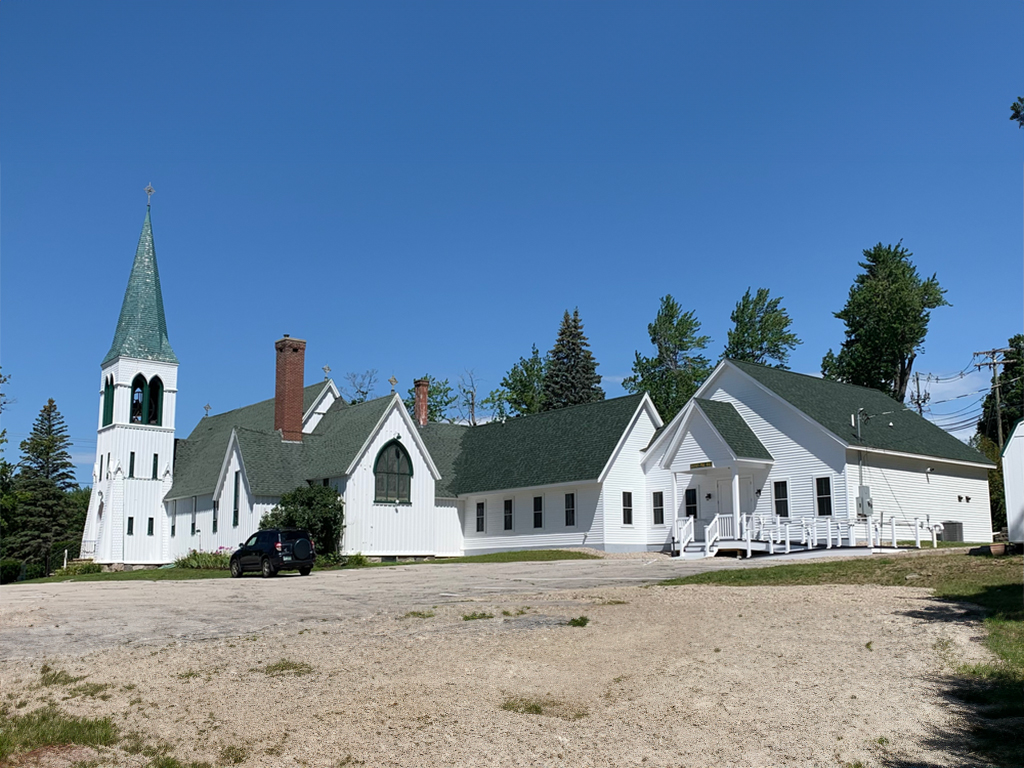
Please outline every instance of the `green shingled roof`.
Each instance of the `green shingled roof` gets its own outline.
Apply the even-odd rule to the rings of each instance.
[[[737,458],[770,461],[774,459],[731,403],[694,398],[695,402],[724,440]]]
[[[442,476],[436,495],[441,496],[560,483],[597,480],[642,400],[642,394],[623,397],[470,427],[455,425],[429,424],[421,429],[421,435]]]
[[[112,345],[101,364],[102,366],[120,356],[171,363],[178,361],[169,343],[149,210],[147,205],[147,211],[125,294]]]
[[[903,404],[876,390],[744,362],[729,360],[731,364],[754,379],[850,445],[988,465],[992,465],[983,455],[925,419]],[[860,440],[850,417],[862,408],[868,418],[862,421]]]
[[[299,484],[293,482],[305,452],[306,440],[301,444],[283,443],[274,428],[274,398],[238,409],[201,419],[186,440],[176,440],[174,481],[167,495],[168,499],[212,493],[217,482],[232,430],[237,429],[250,486],[255,495],[280,496],[279,489],[292,483],[286,490],[291,490]],[[303,388],[303,411],[308,410],[327,384],[321,382]]]

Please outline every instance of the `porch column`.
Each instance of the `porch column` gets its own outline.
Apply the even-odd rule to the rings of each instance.
[[[738,538],[740,531],[740,490],[738,468],[734,465],[732,469],[731,483],[732,493],[732,509],[734,537]]]

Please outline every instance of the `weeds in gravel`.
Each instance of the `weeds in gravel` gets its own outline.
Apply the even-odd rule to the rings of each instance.
[[[550,697],[528,697],[514,696],[507,697],[501,705],[501,709],[519,714],[540,715],[550,716],[568,720],[576,720],[587,716],[588,710],[584,707]]]
[[[435,615],[434,611],[410,611],[401,618],[416,618],[425,619],[434,617]]]
[[[502,610],[502,615],[508,617],[515,617],[525,615],[529,609],[529,606],[524,606],[514,611],[507,610]]]
[[[865,648],[869,651],[873,651],[873,641],[869,641],[865,644]]]
[[[187,680],[203,676],[203,673],[190,669],[177,675],[178,679]]]
[[[624,605],[628,604],[628,601],[617,599],[610,599],[597,603],[597,605],[604,606]]]
[[[490,619],[494,618],[493,614],[488,613],[484,612],[475,612],[471,613],[462,615],[462,620],[467,621],[485,619]]]
[[[222,763],[236,765],[245,761],[248,756],[248,750],[243,747],[236,745],[226,745],[219,751],[219,758]]]
[[[165,755],[153,759],[145,768],[213,768],[208,762],[195,762],[183,763],[174,757]]]
[[[118,741],[118,729],[109,717],[94,719],[69,715],[52,704],[25,714],[11,714],[5,706],[0,708],[0,761],[5,762],[11,756],[48,746],[72,744],[87,746],[109,746]]]
[[[251,671],[259,671],[271,676],[277,676],[286,674],[303,675],[311,673],[314,671],[312,666],[304,662],[297,662],[282,658],[276,662],[260,668],[255,668]]]
[[[589,622],[589,618],[584,615],[579,617],[570,619],[565,623],[569,626],[576,627],[586,627]]]
[[[71,697],[78,696],[99,697],[105,700],[109,699],[110,695],[100,695],[111,686],[107,684],[95,683],[83,683],[72,688],[68,691]]]
[[[65,671],[53,669],[44,663],[40,670],[40,685],[45,687],[70,685],[84,679],[85,676],[74,677]]]

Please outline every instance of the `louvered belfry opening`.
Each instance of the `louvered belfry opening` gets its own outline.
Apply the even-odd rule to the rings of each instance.
[[[280,431],[284,441],[302,441],[304,358],[306,340],[291,338],[286,335],[275,343],[276,353],[276,377],[274,429]]]

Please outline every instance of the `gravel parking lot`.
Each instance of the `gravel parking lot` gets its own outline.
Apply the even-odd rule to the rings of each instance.
[[[935,738],[957,721],[958,713],[939,695],[945,660],[985,659],[977,620],[917,589],[867,586],[772,587],[642,586],[697,569],[738,567],[734,561],[683,563],[654,559],[394,567],[263,579],[52,584],[4,587],[0,607],[0,668],[5,696],[28,710],[50,699],[76,715],[110,715],[121,728],[169,750],[179,759],[250,765],[448,765],[839,766],[850,764],[960,765]],[[148,758],[118,750],[97,755],[79,749],[73,759],[96,758],[103,764],[146,766]],[[43,662],[94,685],[38,687]],[[583,616],[587,626],[569,627],[567,620]]]

